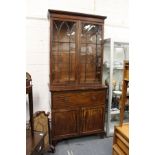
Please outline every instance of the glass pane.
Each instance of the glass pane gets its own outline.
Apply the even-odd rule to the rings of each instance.
[[[79,61],[80,59],[80,63],[84,63],[85,65],[86,61],[87,56],[86,58],[87,53],[86,55],[87,49],[87,45],[85,44],[83,45],[81,45],[80,57]]]
[[[76,24],[75,22],[68,21],[64,21],[54,20],[53,23],[53,41],[64,42],[75,42]]]
[[[58,82],[65,82],[74,81],[75,79],[75,43],[65,43],[59,42],[61,43],[56,42],[58,43],[53,43],[53,47],[52,48],[53,52],[52,53],[52,59],[51,57],[52,62],[52,66],[53,66],[52,70],[53,74],[52,78],[53,78]]]
[[[82,64],[81,62],[80,67],[80,82],[85,82],[86,80],[86,64]]]
[[[59,64],[60,66],[60,77],[59,81],[62,82],[69,81],[69,64],[61,64],[63,63]]]
[[[86,44],[81,44],[80,59],[80,63],[81,73],[80,71],[81,76],[80,81],[83,82],[89,83],[94,82],[92,83],[101,81],[101,74],[102,70],[100,69],[102,69],[101,64],[102,64],[101,60],[102,56],[101,57],[102,51],[101,52],[102,48],[102,45],[98,44],[92,44],[84,43]]]
[[[75,63],[71,64],[69,67],[69,64],[53,64],[52,75],[53,82],[71,82],[75,81]]]
[[[52,45],[52,59],[51,57],[52,63],[52,74],[53,74],[52,78],[54,81],[55,82],[70,82],[74,81],[75,82],[75,60],[75,49],[76,31],[76,22],[70,21],[53,20],[53,26]]]
[[[70,69],[69,80],[71,82],[75,81],[75,62],[70,64],[70,68],[68,69]]]
[[[96,53],[97,55],[96,51],[97,53],[96,46],[95,44],[94,44],[81,44],[80,60],[81,63],[96,63]]]
[[[52,75],[51,73],[52,78],[52,82],[58,82],[58,76],[59,66],[58,65],[53,62],[55,61],[52,61]]]
[[[80,74],[81,72],[80,77],[80,82],[85,83],[98,82],[99,80],[97,76],[98,76],[96,73],[96,68],[95,64],[80,64]]]
[[[102,64],[102,29],[102,25],[86,23],[82,23],[81,26],[81,44],[80,59],[81,67],[82,69],[80,82],[91,83],[98,82],[96,83],[101,82]]]
[[[84,43],[90,43],[101,44],[102,42],[101,43],[102,39],[102,27],[101,25],[93,24],[86,23],[82,23],[81,27],[82,26],[81,30],[82,28],[81,37],[81,42]]]
[[[96,68],[95,64],[87,64],[86,67],[86,79],[88,82],[92,82],[95,81],[96,77]]]

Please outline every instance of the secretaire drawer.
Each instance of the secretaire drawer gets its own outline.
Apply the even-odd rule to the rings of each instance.
[[[104,104],[105,100],[105,95],[106,95],[104,90],[100,91],[82,91],[66,92],[58,92],[53,94],[52,102],[53,108],[59,108],[63,106],[85,106],[94,104],[98,105],[100,104]]]

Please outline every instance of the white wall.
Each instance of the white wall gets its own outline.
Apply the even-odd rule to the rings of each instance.
[[[116,40],[127,41],[129,36],[128,13],[128,0],[70,0],[27,0],[26,29],[26,35],[27,33],[26,42],[27,46],[26,53],[27,58],[26,69],[32,76],[33,84],[33,92],[34,108],[34,112],[40,110],[50,111],[50,103],[49,80],[49,22],[47,16],[48,9],[61,10],[95,14],[107,16],[107,18],[105,21],[105,31],[104,38],[112,38]],[[27,106],[27,119],[29,119],[28,110],[28,103]]]

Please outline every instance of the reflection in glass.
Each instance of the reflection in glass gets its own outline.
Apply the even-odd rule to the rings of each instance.
[[[82,43],[90,43],[101,44],[102,38],[102,27],[101,25],[91,24],[86,23],[82,23],[82,27],[81,40]]]

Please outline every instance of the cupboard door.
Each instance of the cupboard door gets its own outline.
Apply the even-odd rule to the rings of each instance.
[[[95,133],[104,131],[104,107],[103,105],[101,106],[88,107],[82,108],[81,113],[81,122],[82,120],[81,129],[81,134],[84,134]]]
[[[103,35],[102,28],[102,24],[97,24],[81,22],[81,29],[80,48],[79,60],[80,72],[80,83],[101,83],[102,71],[102,63],[103,45],[103,41],[102,43],[103,38],[102,33]]]
[[[73,21],[70,21],[60,20],[57,19],[52,21],[52,32],[51,39],[52,37],[51,48],[51,81],[53,84],[58,83],[74,83],[76,80],[76,48],[77,26],[77,22]]]
[[[77,109],[62,109],[58,110],[53,110],[52,115],[52,136],[55,140],[55,138],[60,139],[58,138],[63,138],[71,136],[75,136],[78,135],[79,131],[79,126],[78,128],[79,120],[79,110]]]

